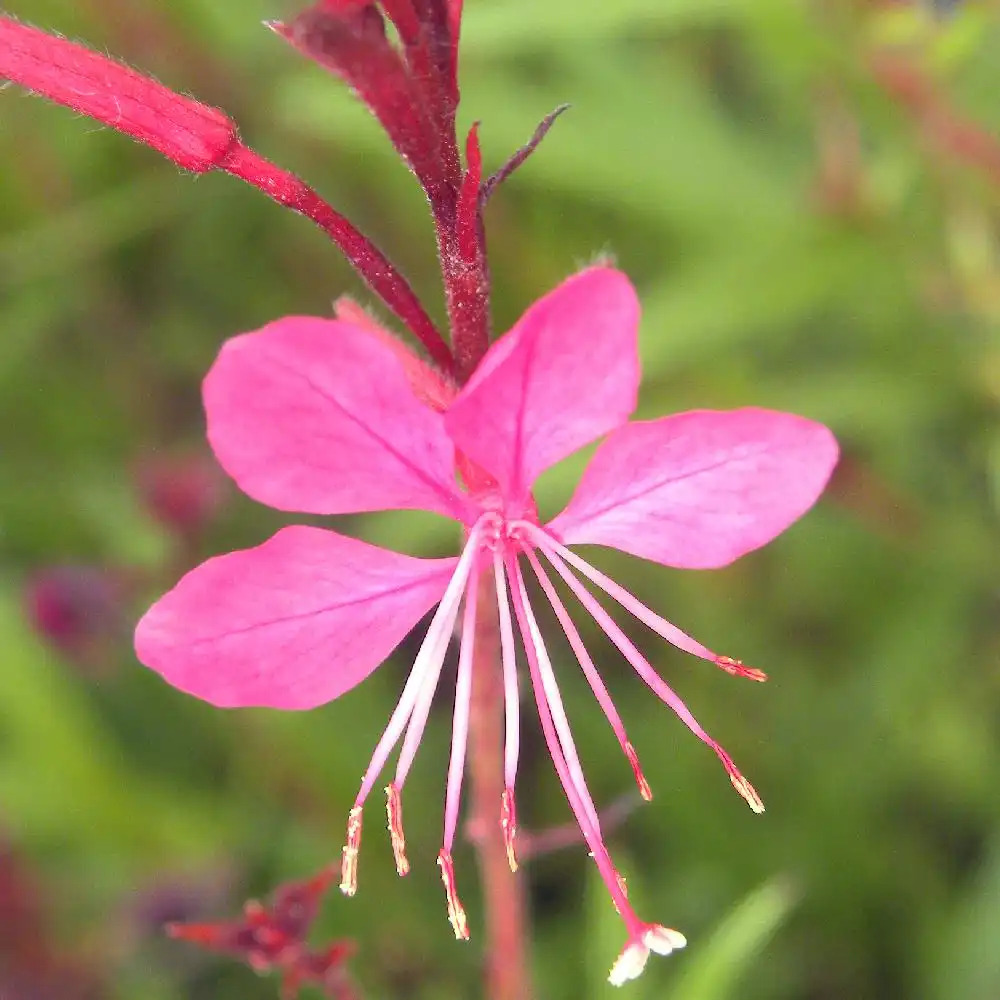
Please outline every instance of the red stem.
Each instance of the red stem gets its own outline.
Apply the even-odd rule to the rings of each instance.
[[[308,218],[323,230],[340,249],[373,291],[382,299],[422,343],[433,360],[446,372],[453,370],[453,360],[450,351],[410,286],[377,247],[343,216],[338,213],[311,188],[293,174],[278,167],[248,147],[238,143],[217,163],[218,168],[242,179],[261,190],[276,202]]]
[[[279,203],[311,219],[333,240],[362,278],[423,344],[433,359],[446,371],[453,370],[452,354],[407,282],[370,240],[296,176],[272,164],[241,143],[235,123],[222,112],[174,92],[155,81],[99,53],[0,15],[0,79],[7,79],[115,129],[156,150],[185,169],[198,173],[221,169],[241,178]]]
[[[472,701],[469,725],[468,764],[470,771],[472,799],[469,823],[477,851],[486,910],[486,996],[491,1000],[531,1000],[533,993],[526,955],[526,911],[523,876],[511,873],[499,823],[503,790],[503,691],[496,593],[492,574],[484,572],[481,576],[476,627]]]

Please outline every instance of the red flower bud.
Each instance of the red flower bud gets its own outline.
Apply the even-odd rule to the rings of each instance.
[[[7,18],[0,18],[0,46],[4,51],[2,75],[16,83],[109,125],[158,151],[189,171],[205,172],[218,166],[238,137],[235,123],[220,111],[183,96],[104,55]]]

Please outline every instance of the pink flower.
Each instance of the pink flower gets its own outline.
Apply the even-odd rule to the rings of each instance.
[[[459,618],[461,639],[440,865],[455,936],[468,937],[465,913],[456,893],[451,854],[458,821],[472,679],[477,598],[496,593],[506,706],[505,789],[499,815],[512,869],[516,866],[515,779],[519,748],[518,660],[523,656],[549,752],[576,819],[629,935],[609,979],[618,984],[640,973],[651,950],[663,955],[685,943],[680,933],[641,920],[633,910],[602,838],[600,819],[583,774],[547,648],[528,597],[526,567],[548,599],[647,799],[651,794],[619,715],[552,578],[559,577],[654,693],[717,755],[735,787],[756,813],[764,810],[758,794],[592,594],[596,588],[670,643],[733,674],[763,680],[763,674],[708,649],[654,612],[568,547],[583,543],[609,546],[674,568],[722,567],[780,534],[816,502],[837,459],[837,445],[827,428],[798,416],[758,409],[689,412],[650,421],[627,423],[637,401],[639,304],[628,280],[615,270],[596,266],[570,279],[537,303],[492,346],[464,388],[418,397],[396,350],[366,324],[337,320],[286,318],[227,342],[204,384],[209,440],[223,467],[248,495],[275,508],[324,515],[391,509],[428,509],[460,522],[467,538],[459,558],[420,560],[316,527],[286,527],[257,548],[216,557],[195,569],[148,611],[136,630],[138,658],[175,686],[215,705],[308,709],[336,699],[375,670],[429,609],[438,605],[404,688],[366,772],[350,816],[340,887],[355,892],[363,806],[397,743],[402,742],[394,779],[387,787],[389,824],[398,872],[408,872],[400,797],[426,724],[449,642]],[[603,437],[567,507],[546,525],[539,524],[531,490],[539,474],[583,446]]]

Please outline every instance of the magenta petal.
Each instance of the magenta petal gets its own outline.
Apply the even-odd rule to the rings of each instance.
[[[226,342],[203,384],[209,439],[218,460],[246,494],[277,509],[327,514],[393,509],[427,509],[459,518],[462,508],[454,478],[454,450],[440,415],[416,400],[395,352],[370,333],[350,323],[292,316]]]
[[[188,573],[173,589],[151,607],[136,627],[135,645],[138,658],[175,687],[220,707],[264,706],[283,709],[308,709],[332,700],[367,677],[441,597],[456,564],[456,559],[421,559],[400,554],[318,528],[296,526],[284,528],[260,546],[212,558]]]
[[[731,411],[692,411],[652,421],[631,423],[612,434],[595,452],[569,505],[547,527],[567,544],[590,543],[605,545],[670,566],[695,569],[721,567],[772,540],[811,507],[821,494],[838,459],[838,445],[825,426],[792,414],[749,408]]]
[[[537,476],[548,467],[626,421],[635,406],[639,375],[637,340],[639,306],[634,290],[625,275],[609,268],[595,267],[576,275],[533,305],[509,332],[492,346],[445,416],[447,429],[458,448],[497,479],[504,496],[515,502],[523,501]]]

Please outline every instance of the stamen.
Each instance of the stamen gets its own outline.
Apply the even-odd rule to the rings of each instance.
[[[509,561],[512,574],[512,591],[515,595],[515,608],[526,645],[529,639],[535,650],[538,672],[569,772],[580,793],[583,802],[595,831],[600,835],[600,822],[596,808],[589,793],[551,662],[535,617],[530,605],[522,574],[516,558]]]
[[[346,896],[354,896],[357,890],[357,871],[362,829],[362,806],[354,806],[349,814],[346,843],[342,850],[342,874],[340,889]]]
[[[755,668],[745,666],[742,661],[726,656],[717,656],[715,662],[716,666],[728,673],[732,675],[746,678],[758,682],[763,682],[767,681],[767,674],[760,670]]]
[[[512,522],[518,528],[527,528],[533,542],[551,558],[555,552],[651,629],[676,647],[711,662],[729,674],[760,682],[767,681],[767,675],[761,670],[745,666],[740,660],[716,654],[645,605],[628,591],[577,554],[561,544],[536,526],[526,522]]]
[[[530,536],[532,541],[551,559],[554,555],[563,559],[599,587],[641,621],[667,641],[685,651],[706,660],[717,663],[719,658],[709,649],[646,606],[616,582],[536,526],[529,522],[514,522],[518,528],[523,528]]]
[[[644,800],[651,801],[653,796],[649,785],[641,769],[635,749],[631,742],[626,742],[625,747],[625,752],[633,771],[640,794]]]
[[[626,877],[616,870],[615,875],[622,893],[627,898],[628,896],[628,890]]]
[[[402,877],[408,874],[410,867],[405,851],[405,838],[402,819],[402,809],[400,789],[395,783],[390,783],[385,789],[387,800],[386,806],[388,827],[397,875]]]
[[[753,786],[737,768],[730,757],[717,743],[714,748],[727,773],[734,788],[746,801],[754,813],[761,814],[765,812],[764,803]]]
[[[402,787],[414,760],[425,729],[458,615],[458,600],[450,611],[437,638],[433,655],[428,660],[428,665],[424,679],[417,694],[407,727],[396,768],[395,783]]]
[[[453,717],[452,741],[446,789],[445,815],[443,849],[449,853],[453,845],[460,810],[461,792],[466,756],[467,738],[471,705],[473,662],[479,582],[478,566],[474,566],[466,591]]]
[[[554,550],[544,550],[549,561],[598,624],[651,690],[666,704],[671,708],[692,733],[713,750],[723,764],[734,786],[756,814],[764,811],[763,803],[751,785],[735,767],[731,759],[722,748],[701,726],[679,696],[663,680],[608,613],[572,572]]]
[[[618,875],[602,838],[599,826],[595,826],[591,819],[594,809],[585,785],[578,785],[571,774],[555,729],[545,688],[542,682],[539,669],[540,654],[544,647],[540,634],[529,629],[520,587],[512,586],[511,591],[515,612],[522,635],[537,708],[544,738],[559,779],[588,848],[598,868],[616,908],[632,933],[644,926],[632,909],[619,884]],[[510,560],[507,565],[507,572],[514,573]]]
[[[515,642],[503,562],[499,551],[494,551],[494,567],[495,587],[498,605],[499,627],[504,685],[505,719],[504,772],[506,787],[514,788],[519,754],[519,727],[520,711]]]
[[[529,549],[525,553],[539,582],[557,617],[591,688],[630,763],[641,795],[647,801],[652,798],[651,791],[640,769],[634,748],[628,738],[624,725],[609,693],[575,625],[550,578],[533,552]]]
[[[501,818],[500,823],[509,866],[512,873],[516,872],[518,868],[515,846],[515,839],[517,831],[516,808],[514,789],[507,787],[502,794],[501,811]]]
[[[410,720],[420,696],[431,681],[436,685],[457,615],[461,597],[470,573],[473,560],[478,554],[478,548],[486,517],[474,526],[451,579],[435,613],[415,659],[402,694],[377,746],[362,781],[355,805],[362,805],[375,783],[388,757]],[[401,787],[403,782],[397,774],[396,783]],[[413,745],[410,754],[410,760],[415,749]]]
[[[445,889],[449,920],[457,940],[468,940],[470,936],[466,914],[457,893],[453,861],[450,853],[443,850],[439,854],[437,862],[440,868],[442,880]]]

